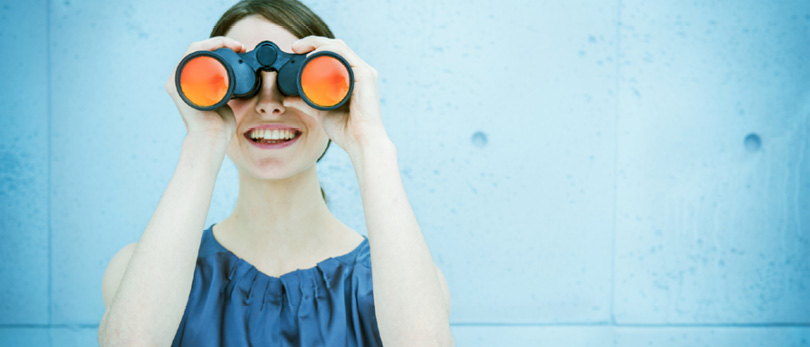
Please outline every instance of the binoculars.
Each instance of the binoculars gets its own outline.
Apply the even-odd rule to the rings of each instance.
[[[311,54],[292,54],[281,51],[272,41],[262,41],[252,51],[237,53],[228,48],[220,48],[213,51],[203,50],[191,53],[182,59],[177,68],[175,76],[175,83],[180,96],[188,105],[199,110],[214,110],[224,105],[232,98],[250,98],[258,92],[262,83],[261,71],[277,71],[276,83],[280,92],[287,96],[300,96],[311,107],[321,110],[331,110],[341,106],[347,102],[353,89],[354,79],[352,69],[346,60],[334,52],[322,51]]]

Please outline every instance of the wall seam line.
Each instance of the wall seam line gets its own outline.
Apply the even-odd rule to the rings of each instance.
[[[52,174],[51,165],[52,157],[51,142],[52,131],[51,127],[52,117],[52,92],[51,69],[51,0],[46,0],[46,61],[47,95],[47,132],[48,136],[47,161],[47,175],[48,179],[47,186],[48,195],[47,204],[47,215],[48,225],[47,229],[48,267],[47,296],[48,294],[48,325],[53,326],[53,314],[52,309],[53,305],[52,292],[53,273],[52,268],[52,224],[51,220],[52,214],[52,202],[51,198],[52,194]],[[48,339],[49,345],[53,345],[49,335]]]
[[[490,322],[471,322],[451,323],[450,326],[465,327],[529,327],[542,328],[546,327],[550,328],[561,327],[595,327],[618,328],[670,328],[674,329],[687,328],[704,328],[708,329],[717,328],[772,328],[776,327],[793,328],[810,328],[810,323],[791,323],[787,322],[767,323],[651,323],[647,324],[641,323],[624,323],[614,324],[607,322],[593,321],[595,322],[564,322],[542,323],[512,323]]]
[[[618,147],[619,137],[620,99],[619,91],[620,77],[620,55],[621,49],[620,45],[621,25],[621,14],[622,0],[617,0],[616,19],[616,30],[615,43],[616,47],[615,54],[615,77],[614,96],[615,100],[614,123],[614,163],[613,172],[614,176],[613,205],[613,224],[611,242],[611,278],[610,301],[610,325],[616,326],[615,311],[615,294],[616,272],[615,260],[616,256],[616,240],[617,226],[618,182],[619,178],[618,167],[619,145]]]
[[[810,323],[741,323],[737,324],[731,323],[694,323],[688,324],[680,323],[676,324],[668,323],[660,323],[642,324],[638,323],[620,324],[614,324],[603,322],[581,322],[559,323],[511,323],[489,322],[470,322],[468,323],[450,323],[451,326],[458,327],[515,327],[538,328],[577,327],[632,328],[668,328],[675,329],[688,328],[703,329],[726,328],[810,328]],[[21,328],[40,329],[55,329],[59,328],[74,329],[98,329],[99,324],[0,324],[0,329],[17,329]]]

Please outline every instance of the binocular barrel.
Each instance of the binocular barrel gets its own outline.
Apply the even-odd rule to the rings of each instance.
[[[338,108],[347,102],[353,89],[354,80],[353,71],[346,60],[335,52],[323,51],[310,54],[292,54],[281,51],[272,41],[262,41],[253,50],[243,53],[237,53],[228,48],[222,48],[212,51],[203,50],[194,52],[183,58],[177,68],[175,78],[176,86],[180,96],[189,106],[201,110],[213,110],[223,106],[232,98],[249,98],[256,95],[262,84],[261,71],[277,71],[276,81],[279,91],[285,96],[301,96],[303,100],[313,108],[327,110]]]

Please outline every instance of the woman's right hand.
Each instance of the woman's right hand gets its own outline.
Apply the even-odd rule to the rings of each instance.
[[[178,63],[173,70],[165,85],[166,90],[173,100],[182,118],[187,130],[187,136],[200,136],[214,140],[223,140],[226,145],[235,133],[236,129],[236,124],[233,112],[227,104],[215,110],[209,111],[198,110],[190,106],[179,96],[175,82],[175,76]],[[193,52],[201,50],[208,50],[212,51],[221,48],[226,47],[231,49],[238,53],[244,52],[246,48],[243,44],[233,39],[222,36],[217,36],[198,42],[191,43],[181,59]]]

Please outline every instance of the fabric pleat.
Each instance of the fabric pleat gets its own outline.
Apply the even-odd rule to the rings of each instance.
[[[184,314],[173,342],[172,347],[191,346],[199,347],[216,346],[382,346],[374,308],[369,245],[367,236],[353,251],[340,256],[327,258],[311,268],[295,270],[277,277],[266,275],[219,244],[213,235],[213,224],[203,232],[191,290]]]

